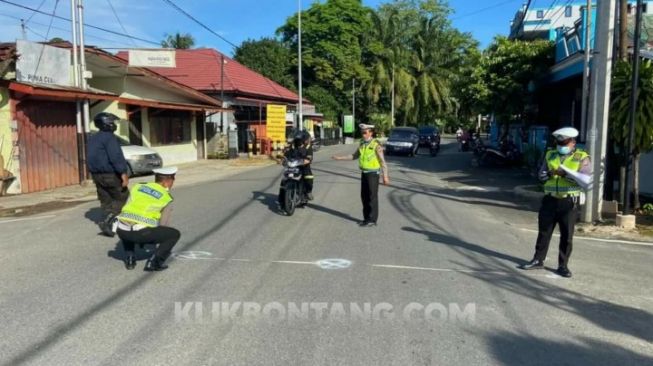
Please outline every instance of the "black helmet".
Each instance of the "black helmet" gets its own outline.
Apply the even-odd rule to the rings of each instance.
[[[311,138],[311,136],[309,132],[305,130],[303,130],[302,133],[302,137],[303,141],[307,143],[310,142]]]
[[[120,120],[120,118],[114,114],[105,112],[102,112],[97,114],[94,118],[94,123],[97,128],[101,131],[112,132],[116,131],[117,127],[116,122]]]
[[[304,144],[305,139],[304,141],[303,131],[297,131],[293,136],[293,144],[295,147],[299,147]]]

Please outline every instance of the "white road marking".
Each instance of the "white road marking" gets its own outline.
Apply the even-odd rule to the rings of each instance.
[[[642,242],[622,240],[612,239],[605,239],[588,237],[575,235],[574,236],[575,239],[580,239],[584,240],[601,242],[616,243],[644,246],[653,246],[653,243],[647,242]],[[534,233],[538,233],[538,231],[531,229],[521,228],[520,230],[527,232]],[[553,236],[558,236],[560,235],[554,232]]]
[[[494,271],[472,270],[457,269],[447,268],[441,268],[419,267],[398,265],[376,264],[367,264],[370,266],[376,268],[406,269],[411,270],[429,271],[444,272],[467,273],[497,274],[502,274],[506,275],[519,274],[531,276],[542,277],[549,277],[545,274],[541,274],[530,271]]]
[[[288,261],[281,260],[277,261],[270,261],[270,263],[290,264],[301,264],[314,265],[317,263],[315,262],[297,261]]]
[[[31,217],[17,219],[3,220],[0,221],[0,224],[15,222],[26,221],[30,221],[44,219],[56,217],[56,215],[47,215],[43,216]]]

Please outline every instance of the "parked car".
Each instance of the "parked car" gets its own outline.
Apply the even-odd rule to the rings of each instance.
[[[157,152],[150,148],[143,146],[130,144],[130,142],[118,136],[117,137],[126,160],[128,164],[128,175],[130,176],[146,174],[152,173],[152,170],[163,166],[163,162],[161,157]]]
[[[118,141],[128,165],[128,175],[131,177],[137,175],[147,174],[152,173],[152,170],[163,166],[163,162],[161,156],[153,149],[143,146],[131,144],[130,142],[120,136],[116,135]],[[92,131],[90,135],[97,133]]]
[[[436,149],[439,150],[441,138],[440,133],[437,127],[433,126],[424,126],[419,128],[419,147],[431,147],[431,142],[435,142]]]
[[[385,150],[386,154],[406,154],[409,156],[416,156],[419,146],[419,133],[417,129],[412,127],[398,127],[393,129],[392,129],[385,145]]]

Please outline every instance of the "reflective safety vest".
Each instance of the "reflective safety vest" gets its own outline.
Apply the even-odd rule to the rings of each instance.
[[[544,184],[544,190],[545,194],[550,194],[556,197],[561,198],[567,196],[579,196],[582,191],[581,187],[573,180],[555,175],[550,177]],[[581,162],[589,156],[584,150],[576,149],[573,153],[573,155],[567,158],[562,163],[560,155],[557,150],[549,150],[546,154],[546,159],[548,170],[551,172],[558,170],[561,165],[573,171],[578,171],[581,167]]]
[[[157,183],[152,183],[137,184],[130,192],[130,196],[129,200],[122,210],[118,218],[122,221],[133,224],[140,224],[149,227],[155,227],[159,226],[159,221],[161,217],[161,211],[174,199],[164,187]]]
[[[379,171],[381,168],[381,164],[376,153],[376,150],[379,145],[379,140],[373,139],[368,143],[361,139],[359,147],[359,168],[363,171]]]

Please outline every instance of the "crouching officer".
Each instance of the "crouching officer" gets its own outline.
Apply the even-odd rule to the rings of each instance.
[[[104,219],[98,224],[104,235],[114,237],[113,225],[115,218],[120,212],[128,198],[129,192],[127,188],[129,181],[127,173],[128,166],[118,141],[114,133],[117,128],[116,122],[121,119],[112,113],[101,112],[94,117],[94,124],[100,131],[90,136],[87,149],[87,165],[97,189],[97,194],[104,212]]]
[[[164,271],[167,267],[164,263],[169,256],[172,249],[180,238],[180,233],[177,229],[167,226],[170,219],[171,210],[170,205],[173,199],[169,192],[174,183],[177,167],[164,168],[154,169],[155,177],[155,182],[138,184],[131,190],[129,200],[118,217],[118,226],[117,233],[122,241],[127,257],[125,263],[127,270],[135,268],[136,262],[134,254],[135,244],[159,244],[154,254],[148,261],[145,267],[145,271]]]
[[[358,150],[351,155],[337,156],[333,156],[332,159],[337,160],[353,160],[358,159],[361,172],[361,199],[363,207],[363,221],[358,224],[363,227],[369,227],[376,226],[378,218],[378,191],[379,181],[381,177],[383,185],[389,185],[388,171],[384,156],[383,149],[379,141],[374,138],[372,131],[375,125],[359,124],[363,138],[360,141]]]
[[[544,264],[554,228],[558,223],[560,234],[558,265],[557,273],[565,278],[573,276],[567,265],[572,251],[572,245],[575,226],[577,220],[579,199],[582,189],[575,181],[567,177],[567,173],[562,168],[588,175],[592,173],[591,162],[588,153],[581,149],[577,149],[575,139],[579,133],[575,128],[567,127],[552,132],[557,144],[557,149],[550,149],[546,154],[546,159],[539,171],[539,178],[544,184],[544,196],[538,217],[539,230],[534,257],[531,261],[520,268],[527,270],[544,268]]]

